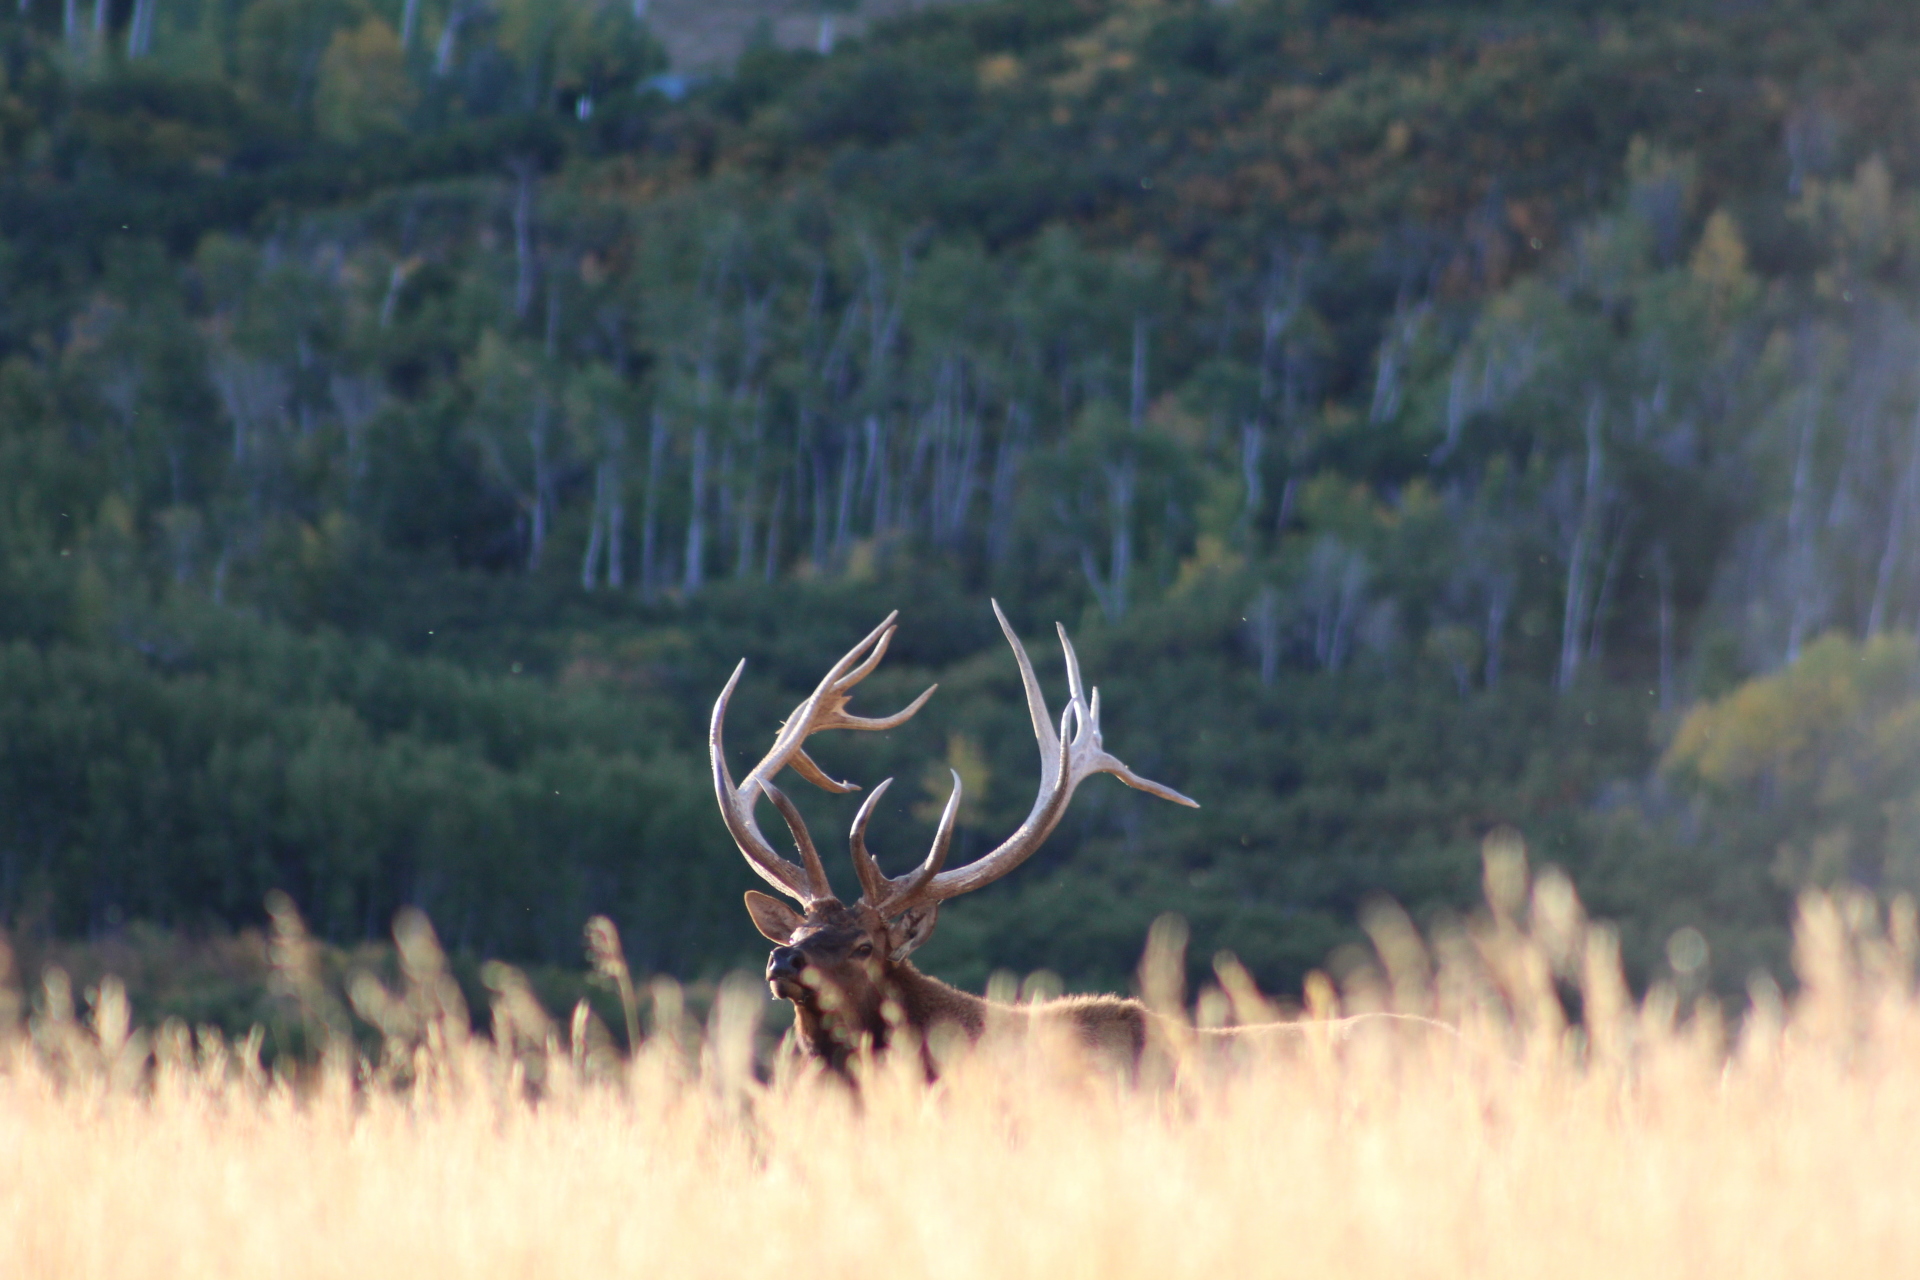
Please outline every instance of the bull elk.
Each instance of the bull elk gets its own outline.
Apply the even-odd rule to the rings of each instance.
[[[1125,1062],[1143,1050],[1151,1015],[1139,1001],[1111,996],[1071,997],[1019,1008],[997,1006],[920,972],[908,957],[931,936],[941,903],[1000,879],[1030,857],[1057,826],[1078,786],[1095,773],[1110,773],[1128,785],[1174,803],[1197,808],[1194,800],[1132,771],[1102,746],[1099,691],[1085,691],[1074,648],[1061,627],[1070,699],[1055,728],[1026,651],[995,602],[995,614],[1016,658],[1041,759],[1039,792],[1025,821],[998,847],[963,867],[945,868],[963,789],[957,771],[930,850],[917,868],[899,877],[885,876],[866,845],[869,820],[892,779],[879,783],[860,807],[851,827],[851,853],[862,894],[850,907],[835,897],[813,841],[795,805],[772,781],[786,767],[819,788],[842,795],[860,788],[828,776],[804,750],[809,736],[829,729],[889,730],[911,719],[935,691],[931,686],[894,715],[869,719],[846,711],[851,692],[881,661],[894,634],[897,610],[839,660],[783,724],[770,751],[736,784],[726,760],[722,734],[728,704],[746,664],[743,658],[713,707],[709,743],[716,797],[728,830],[755,871],[799,907],[758,891],[745,893],[747,911],[762,934],[775,944],[765,972],[772,992],[795,1006],[797,1039],[803,1051],[841,1074],[862,1049],[880,1052],[904,1032],[920,1047],[929,1074],[934,1070],[928,1043],[942,1026],[977,1041],[994,1015],[1054,1020],[1091,1052]],[[758,825],[754,810],[764,794],[790,830],[800,860],[798,865],[775,850]]]

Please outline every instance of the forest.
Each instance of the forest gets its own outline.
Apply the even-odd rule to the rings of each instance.
[[[1482,838],[1512,826],[1620,931],[1635,982],[1682,968],[1724,988],[1786,967],[1792,902],[1804,886],[1920,887],[1920,11],[1857,0],[1487,3],[1346,0],[981,0],[892,18],[822,54],[755,43],[726,75],[674,76],[638,2],[612,0],[25,0],[0,15],[0,920],[17,938],[104,939],[138,928],[209,940],[259,926],[278,890],[334,945],[382,938],[401,907],[424,909],[456,954],[578,966],[584,920],[609,915],[639,970],[711,977],[762,952],[739,898],[755,882],[717,820],[704,751],[708,709],[738,658],[749,662],[728,723],[741,760],[854,640],[898,607],[899,641],[855,706],[888,711],[936,679],[941,692],[908,727],[819,746],[836,776],[898,779],[873,828],[885,864],[918,862],[955,770],[967,781],[955,860],[985,850],[1024,816],[1039,775],[1014,668],[987,601],[998,599],[1059,690],[1055,620],[1072,630],[1118,755],[1201,802],[1181,811],[1097,779],[1027,868],[946,912],[924,967],[976,989],[994,970],[1055,970],[1070,987],[1123,987],[1155,916],[1183,914],[1199,961],[1228,948],[1272,991],[1339,957],[1378,896],[1429,922],[1479,901]],[[855,801],[804,795],[815,831],[844,831]]]

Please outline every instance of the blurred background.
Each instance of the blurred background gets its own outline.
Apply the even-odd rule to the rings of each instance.
[[[957,857],[977,856],[1024,816],[1039,773],[1012,663],[986,602],[997,596],[1063,696],[1053,621],[1072,627],[1118,754],[1204,805],[1181,811],[1097,779],[1027,868],[947,910],[924,967],[977,990],[991,970],[1055,969],[1072,988],[1124,988],[1154,915],[1186,915],[1198,963],[1225,947],[1280,991],[1353,939],[1367,900],[1388,894],[1425,922],[1479,901],[1482,837],[1510,825],[1622,930],[1631,975],[1731,989],[1784,966],[1793,895],[1807,885],[1912,890],[1920,868],[1920,10],[1855,0],[1608,0],[1490,4],[1363,0],[992,0],[946,5],[844,0],[18,0],[0,13],[0,917],[24,961],[119,967],[148,1011],[247,1024],[274,889],[341,955],[379,942],[402,906],[424,909],[468,972],[487,956],[577,972],[587,916],[610,915],[637,970],[708,979],[765,953],[739,902],[753,878],[718,823],[703,753],[707,711],[736,659],[750,660],[729,728],[741,762],[844,649],[897,606],[900,639],[855,706],[888,711],[936,678],[942,692],[909,727],[818,746],[824,767],[865,784],[898,777],[874,828],[884,864],[918,861],[954,768],[968,781]],[[816,832],[843,831],[858,798],[805,797]]]

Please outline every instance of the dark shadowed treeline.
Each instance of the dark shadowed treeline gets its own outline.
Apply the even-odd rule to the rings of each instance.
[[[381,935],[399,905],[423,906],[457,949],[563,957],[593,911],[618,919],[638,965],[698,972],[753,950],[737,896],[750,881],[709,810],[704,713],[737,656],[750,657],[732,740],[746,751],[856,636],[897,605],[905,624],[872,706],[943,683],[922,719],[886,738],[822,748],[859,782],[901,777],[875,831],[900,862],[924,841],[951,766],[969,781],[962,845],[976,852],[1024,814],[1037,772],[989,594],[1038,646],[1055,618],[1074,627],[1122,756],[1202,800],[1199,814],[1161,812],[1098,784],[1031,869],[947,919],[929,961],[971,981],[996,964],[1119,981],[1150,918],[1171,908],[1278,986],[1326,957],[1374,892],[1431,913],[1475,900],[1480,836],[1511,822],[1614,917],[1643,976],[1676,926],[1702,924],[1721,981],[1783,958],[1791,894],[1807,881],[1908,885],[1905,763],[1841,769],[1912,700],[1909,634],[1920,621],[1920,212],[1910,16],[1875,5],[1457,7],[1070,0],[954,6],[885,25],[825,57],[760,47],[704,85],[672,78],[634,6],[585,0],[31,4],[0,18],[0,910],[22,927],[96,933],[137,917],[189,928],[248,923],[279,887],[333,940]],[[1870,692],[1809,675],[1687,710],[1865,639],[1878,665]],[[1707,729],[1762,707],[1756,739],[1823,743],[1811,758],[1702,755]]]

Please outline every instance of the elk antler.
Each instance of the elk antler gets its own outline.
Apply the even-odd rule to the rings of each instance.
[[[804,741],[814,733],[829,729],[890,730],[914,716],[938,686],[931,686],[906,707],[892,716],[871,718],[846,713],[851,689],[873,672],[884,655],[895,631],[896,610],[833,666],[811,694],[786,718],[769,753],[735,786],[724,756],[723,731],[726,709],[746,664],[742,658],[715,704],[710,724],[709,746],[716,796],[728,829],[754,869],[773,886],[808,906],[833,894],[817,852],[793,803],[771,783],[773,778],[789,764],[802,777],[831,793],[842,794],[860,789],[855,784],[833,780],[804,752]],[[753,812],[762,793],[772,800],[791,831],[803,862],[798,867],[776,851],[761,831]]]
[[[1056,731],[1027,653],[995,601],[992,608],[1016,657],[1041,758],[1041,786],[1027,818],[1005,842],[976,861],[952,870],[942,870],[962,792],[958,772],[931,850],[922,865],[899,879],[884,876],[866,848],[865,830],[874,807],[892,779],[878,785],[856,815],[852,835],[852,854],[867,903],[885,920],[918,908],[926,908],[981,887],[1009,873],[1035,852],[1060,821],[1079,783],[1096,773],[1110,773],[1131,787],[1185,806],[1198,808],[1194,800],[1162,784],[1141,777],[1102,747],[1099,689],[1086,696],[1076,653],[1063,627],[1056,624],[1066,660],[1070,697]]]

